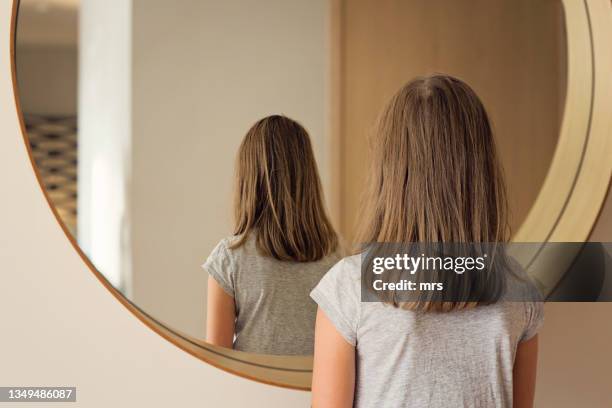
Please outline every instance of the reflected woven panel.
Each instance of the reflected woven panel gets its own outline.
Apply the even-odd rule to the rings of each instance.
[[[60,217],[72,234],[76,236],[77,219],[77,116],[56,116],[25,114],[24,120],[32,153],[44,186],[52,204],[56,209]]]

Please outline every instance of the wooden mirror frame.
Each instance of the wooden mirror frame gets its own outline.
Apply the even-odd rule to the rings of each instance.
[[[567,38],[567,78],[565,107],[558,144],[542,188],[526,219],[514,237],[514,242],[536,242],[540,244],[531,246],[529,250],[517,255],[522,263],[534,271],[533,275],[545,294],[551,294],[577,253],[569,253],[550,243],[561,242],[584,242],[588,240],[607,196],[612,175],[612,50],[609,45],[612,38],[612,7],[608,0],[563,0]]]
[[[517,242],[540,242],[540,248],[520,255],[522,263],[537,266],[537,281],[549,292],[554,289],[574,254],[560,253],[545,243],[552,242],[583,242],[587,240],[596,221],[609,189],[612,172],[612,114],[612,50],[610,43],[612,36],[612,10],[609,0],[563,0],[567,38],[567,80],[565,108],[558,144],[549,170],[542,188],[524,223],[513,239]],[[15,32],[19,0],[14,0],[11,20],[10,57],[14,93],[23,139],[28,151],[31,164],[43,194],[60,226],[76,251],[103,286],[140,321],[173,344],[203,361],[228,372],[263,383],[299,390],[310,390],[312,357],[302,357],[258,355],[217,347],[178,332],[150,316],[115,289],[87,258],[60,218],[44,188],[29,145],[18,94],[15,64]],[[330,0],[331,65],[329,75],[331,85],[329,121],[330,147],[334,159],[339,157],[337,138],[339,125],[336,119],[339,109],[339,61],[340,13],[343,0]],[[337,197],[332,197],[332,214],[338,214],[340,210]],[[332,186],[338,183],[337,171],[333,171]]]

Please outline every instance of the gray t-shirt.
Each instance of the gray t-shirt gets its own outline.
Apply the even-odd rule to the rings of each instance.
[[[261,255],[257,249],[255,235],[251,234],[243,245],[234,249],[229,248],[234,238],[222,239],[202,266],[235,301],[236,313],[234,349],[254,353],[284,355],[313,355],[314,329],[317,305],[309,298],[309,294],[324,274],[341,258],[335,253],[315,262],[287,262]]]
[[[361,258],[357,255],[342,260],[324,276],[311,295],[347,342],[356,346],[356,366],[355,407],[450,407],[512,407],[512,375],[517,344],[534,336],[544,320],[542,302],[517,302],[501,301],[492,305],[448,313],[420,312],[401,309],[379,302],[361,302],[360,292]]]

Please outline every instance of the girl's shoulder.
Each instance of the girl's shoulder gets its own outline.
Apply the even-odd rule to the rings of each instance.
[[[215,254],[220,255],[226,254],[227,252],[231,250],[236,243],[237,241],[237,237],[233,236],[227,236],[229,237],[222,238],[216,245],[212,251],[211,255]]]
[[[359,254],[354,255],[346,256],[342,258],[339,262],[341,266],[344,271],[343,274],[348,274],[354,276],[360,276],[361,270],[361,260],[362,256]]]
[[[347,286],[355,287],[359,287],[361,276],[361,255],[353,255],[351,256],[342,257],[338,256],[337,260],[325,275],[321,282],[324,286],[337,287],[335,286],[349,287]]]
[[[243,257],[246,248],[246,244],[237,245],[240,241],[240,237],[234,236],[229,236],[220,240],[215,246],[208,256],[207,263],[217,262],[215,263],[233,264],[239,262],[237,261]]]
[[[220,240],[220,241],[217,245],[220,251],[229,252],[236,254],[247,251],[255,249],[256,245],[256,237],[251,233],[244,236],[234,235],[228,236]]]

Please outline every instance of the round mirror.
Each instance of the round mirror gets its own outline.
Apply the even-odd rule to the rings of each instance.
[[[351,242],[368,157],[367,137],[382,106],[400,86],[415,76],[441,71],[464,79],[481,96],[492,120],[508,184],[513,228],[521,238],[531,238],[530,231],[549,228],[534,217],[543,186],[555,182],[554,166],[561,147],[564,119],[571,111],[568,69],[570,27],[579,38],[588,38],[587,20],[568,26],[563,1],[534,2],[529,0],[370,2],[346,0],[312,1],[265,1],[256,3],[209,1],[189,2],[138,0],[109,3],[104,0],[21,0],[16,7],[15,62],[16,88],[29,149],[44,192],[68,235],[94,272],[121,302],[153,329],[186,350],[222,368],[267,383],[308,389],[312,344],[296,349],[268,349],[263,353],[255,346],[232,350],[206,343],[208,275],[201,267],[221,241],[237,231],[233,212],[235,163],[243,139],[253,124],[270,115],[284,115],[300,123],[308,135],[318,170],[327,213],[342,242]],[[257,285],[276,285],[274,276],[264,277],[238,289],[251,303],[276,301]],[[310,311],[291,321],[307,344],[312,335],[314,316]],[[289,322],[272,315],[265,317],[270,337]],[[297,305],[310,303],[308,296],[312,281],[291,295]],[[323,261],[315,273],[321,274],[330,266]],[[241,265],[246,274],[253,265]],[[587,137],[585,128],[577,139]]]

